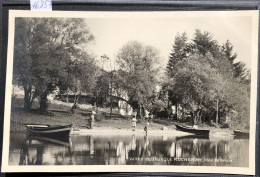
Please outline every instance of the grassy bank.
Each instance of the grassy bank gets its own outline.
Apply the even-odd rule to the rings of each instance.
[[[48,114],[42,115],[35,105],[31,111],[26,111],[20,106],[16,106],[12,108],[11,123],[11,131],[25,131],[25,128],[24,124],[40,124],[59,125],[63,125],[70,124],[74,123],[74,127],[83,128],[87,126],[90,118],[91,113],[91,109],[77,109],[74,114],[68,112],[69,107],[50,104],[49,110]],[[118,129],[132,129],[132,124],[131,120],[124,117],[118,114],[113,113],[111,117],[108,109],[99,108],[98,113],[96,116],[95,127],[111,128]],[[158,123],[151,123],[149,127],[150,130],[157,130],[161,129],[165,125]],[[137,129],[143,129],[145,125],[144,121],[137,123]],[[166,127],[170,129],[175,129],[175,126],[172,124],[168,124],[170,125]]]
[[[69,112],[70,107],[68,106],[54,104],[50,102],[49,110],[48,114],[43,115],[38,109],[37,101],[33,106],[31,111],[26,111],[23,109],[21,99],[20,101],[16,101],[12,108],[11,121],[11,132],[22,132],[26,131],[24,124],[38,124],[61,125],[65,125],[73,123],[76,128],[87,128],[91,113],[91,109],[77,109],[73,114]],[[95,124],[96,129],[119,130],[132,130],[132,121],[123,116],[117,114],[118,110],[115,110],[110,118],[110,114],[109,109],[103,108],[98,108]],[[157,119],[155,118],[149,126],[149,131],[156,131],[161,130],[163,127],[167,127],[168,130],[175,130],[175,121],[164,119],[166,120]],[[216,128],[205,124],[199,128],[206,129],[210,129],[212,134],[218,136],[223,136],[232,134],[232,130],[226,129]],[[137,126],[136,128],[137,132],[143,131],[145,124],[144,122],[137,122]],[[187,123],[176,122],[185,125],[190,125]]]

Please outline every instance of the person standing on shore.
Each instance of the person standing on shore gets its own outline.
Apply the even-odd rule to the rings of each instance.
[[[147,135],[148,131],[149,121],[147,119],[146,124],[144,128],[144,130],[146,133]]]
[[[137,121],[136,117],[137,113],[135,113],[133,118],[132,119],[132,123],[133,131],[135,131],[136,127],[136,121]]]
[[[91,113],[90,122],[90,128],[91,130],[94,126],[95,117],[96,111],[95,113],[95,108],[94,106]]]

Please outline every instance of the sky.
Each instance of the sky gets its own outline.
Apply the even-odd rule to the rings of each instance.
[[[111,59],[112,63],[120,49],[126,42],[134,40],[139,41],[146,45],[151,45],[160,50],[161,59],[160,63],[163,68],[167,64],[174,40],[175,36],[179,33],[186,32],[190,40],[193,36],[196,28],[202,31],[206,31],[210,32],[215,40],[222,44],[229,40],[234,46],[233,50],[238,54],[236,61],[241,61],[245,63],[247,68],[251,68],[250,64],[252,49],[252,18],[247,16],[239,17],[230,17],[186,17],[164,18],[137,18],[133,19],[129,18],[125,19],[120,18],[98,18],[100,19],[90,18],[85,20],[90,30],[95,37],[95,41],[88,48],[96,55],[97,59],[100,59],[102,55],[106,54]],[[104,66],[106,70],[110,70],[110,66],[108,62]]]

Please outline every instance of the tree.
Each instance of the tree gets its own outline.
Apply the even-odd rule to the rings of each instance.
[[[234,61],[237,57],[237,53],[233,53],[233,46],[228,39],[225,44],[222,45],[222,50],[226,57],[230,62],[232,65],[234,62]]]
[[[232,110],[236,111],[237,114],[236,117],[232,117],[231,116],[232,120],[233,127],[237,128],[241,128],[248,129],[250,128],[250,87],[251,86],[246,83],[241,83],[239,80],[233,83],[233,88],[236,88],[236,92],[230,92],[230,94],[228,98],[226,98],[230,100],[230,102]]]
[[[135,109],[139,109],[138,114],[141,118],[143,115],[143,110],[150,101],[154,93],[157,81],[156,74],[157,74],[159,54],[158,50],[151,46],[146,46],[136,41],[131,41],[124,45],[120,50],[117,57],[117,62],[119,66],[119,80],[121,80],[121,87],[127,94],[129,98],[128,103]]]
[[[217,70],[217,71],[222,77],[223,82],[227,80],[228,80],[232,81],[233,75],[233,61],[236,57],[236,54],[233,54],[232,48],[233,49],[232,45],[228,40],[224,46],[222,46],[222,51],[217,41],[213,39],[213,35],[208,32],[201,32],[198,28],[195,32],[195,34],[192,45],[194,50],[193,51],[197,52],[205,56],[205,55],[209,53],[213,56],[213,60],[209,60],[211,67]],[[219,107],[221,107],[221,105],[219,105],[224,103],[218,98],[217,97],[215,101],[216,106],[215,111],[216,109],[216,124],[218,123],[219,117]],[[227,93],[229,91],[225,92],[224,89],[222,94]],[[220,85],[215,85],[218,86]]]
[[[236,78],[240,78],[241,80],[245,80],[247,73],[247,71],[244,63],[239,61],[240,62],[237,62],[233,64],[234,76]]]
[[[18,85],[23,86],[25,94],[24,101],[24,106],[26,109],[30,109],[33,101],[36,97],[40,96],[40,107],[44,112],[48,109],[47,99],[47,95],[59,84],[59,80],[64,78],[64,75],[67,73],[66,70],[67,63],[71,60],[72,56],[76,56],[89,42],[93,40],[93,36],[88,29],[83,19],[57,18],[16,18],[15,25],[15,35],[14,58],[14,78]]]
[[[175,69],[176,64],[186,58],[187,58],[188,55],[190,50],[190,46],[187,41],[188,39],[187,35],[185,32],[180,35],[179,32],[175,38],[174,43],[174,44],[172,48],[172,52],[170,55],[169,60],[167,66],[167,74],[168,78],[172,78],[175,76],[175,72],[176,68]],[[172,90],[167,83],[167,80],[164,84],[164,88],[167,90],[169,99],[175,106],[177,112],[178,102],[179,101],[178,97]],[[176,115],[177,117],[177,113],[176,111]],[[169,89],[167,88],[168,86],[169,88]]]
[[[104,55],[100,57],[104,60],[102,61],[109,61],[110,63],[110,72],[108,72],[108,79],[109,81],[108,86],[109,90],[110,102],[110,118],[112,117],[113,107],[113,97],[115,96],[113,92],[114,92],[115,86],[115,75],[116,77],[115,65],[112,65],[112,61],[111,60],[107,55]]]
[[[204,111],[214,106],[214,101],[217,100],[222,99],[223,95],[223,77],[219,74],[217,70],[213,68],[208,61],[213,59],[212,55],[208,54],[204,56],[200,54],[195,54],[190,56],[186,59],[178,63],[176,67],[176,74],[171,83],[171,88],[180,99],[180,103],[184,109],[184,114],[189,114],[190,112],[194,113],[193,120],[194,123],[201,120],[202,115]]]
[[[95,101],[97,106],[106,106],[107,104],[107,99],[109,96],[109,73],[107,71],[101,70],[103,71],[98,74],[97,75],[97,80],[95,89],[93,90],[93,94],[95,97]]]
[[[216,40],[214,40],[212,34],[206,31],[204,32],[200,31],[202,30],[196,29],[195,32],[194,37],[192,41],[193,41],[192,47],[193,51],[191,52],[197,52],[203,55],[206,55],[208,52],[212,54],[214,58],[218,53],[219,55],[219,46]]]
[[[196,29],[194,37],[190,43],[186,43],[187,49],[185,54],[178,56],[186,56],[176,61],[171,69],[167,65],[167,78],[164,84],[168,89],[169,98],[173,103],[177,102],[181,105],[183,116],[191,115],[194,123],[205,121],[213,118],[213,114],[217,125],[220,121],[220,118],[225,119],[229,113],[236,112],[237,114],[232,120],[232,122],[239,122],[248,125],[249,108],[250,80],[250,72],[246,69],[244,64],[239,62],[235,63],[234,61],[236,58],[237,54],[233,52],[233,45],[228,41],[222,46],[218,45],[217,41],[213,39],[212,35],[208,32],[202,32]],[[172,57],[169,58],[169,63],[172,62]],[[175,37],[178,41],[179,36]]]
[[[179,35],[179,32],[175,38],[174,43],[174,44],[172,48],[172,53],[170,55],[169,60],[167,66],[167,72],[171,78],[173,75],[173,73],[174,67],[178,61],[182,61],[181,60],[186,58],[188,53],[187,33],[182,33],[182,35]]]
[[[72,91],[74,94],[74,103],[70,111],[73,112],[77,107],[78,102],[82,94],[82,93],[91,95],[96,85],[96,80],[95,73],[97,69],[94,59],[95,58],[85,52],[81,51],[83,52],[78,53],[76,57],[69,62],[66,68],[68,73],[64,75],[63,82],[60,83],[65,92]]]
[[[241,81],[245,82],[247,78],[247,71],[246,67],[244,63],[240,61],[239,62],[235,62],[235,60],[237,57],[237,53],[234,53],[233,50],[233,46],[228,39],[225,44],[222,45],[222,51],[227,59],[229,60],[233,68],[234,76],[236,78],[240,78],[241,80]]]

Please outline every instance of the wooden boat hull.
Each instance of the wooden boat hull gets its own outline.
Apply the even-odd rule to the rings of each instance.
[[[191,139],[195,139],[208,140],[209,138],[209,136],[205,135],[207,136],[198,135],[194,134],[196,135],[192,135],[180,136],[176,137],[176,140]]]
[[[26,125],[26,128],[29,134],[32,135],[46,136],[53,137],[58,137],[69,136],[71,132],[72,126],[73,125],[57,126],[52,126],[54,127],[47,125]]]
[[[40,136],[30,135],[31,136],[27,136],[28,145],[33,145],[33,143],[32,143],[34,140],[39,141],[43,143],[46,143],[58,145],[68,147],[71,145],[69,143],[70,137],[62,136],[64,137],[57,137],[57,136],[53,138],[46,136],[48,137],[44,136]]]
[[[243,132],[239,130],[234,130],[233,133],[234,131],[234,136],[237,137],[249,138],[249,133],[247,132]]]
[[[208,137],[209,135],[210,130],[195,129],[193,128],[186,127],[176,124],[175,123],[176,129],[181,131],[190,133],[194,134],[198,136],[203,136]]]

